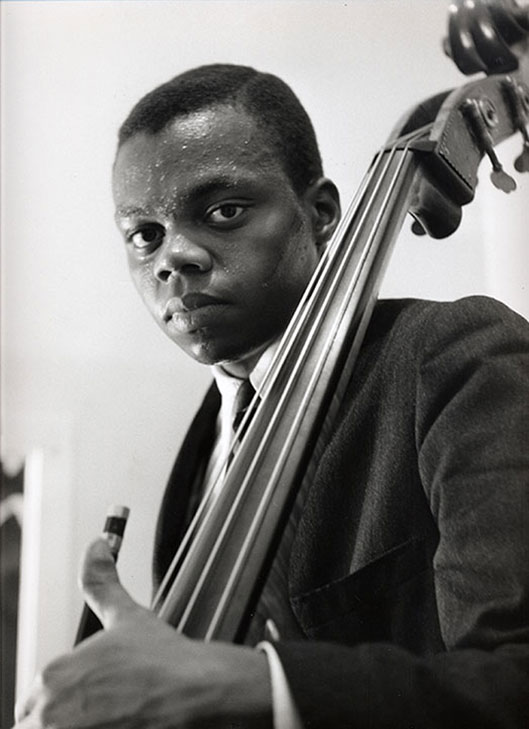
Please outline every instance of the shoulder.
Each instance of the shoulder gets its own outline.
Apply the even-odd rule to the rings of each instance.
[[[444,302],[415,299],[389,300],[381,300],[376,304],[366,338],[367,343],[385,340],[397,349],[421,351],[433,353],[440,349],[464,342],[467,349],[480,349],[517,343],[522,349],[529,346],[529,322],[502,303],[492,298],[484,296],[470,296],[451,302]]]
[[[353,391],[368,385],[386,399],[400,397],[413,402],[425,389],[431,393],[443,386],[449,391],[461,386],[477,371],[483,376],[488,373],[490,377],[504,379],[509,373],[518,385],[529,382],[529,324],[525,319],[494,299],[482,296],[471,296],[452,302],[442,302],[413,299],[393,300],[381,300],[376,304],[356,366]]]

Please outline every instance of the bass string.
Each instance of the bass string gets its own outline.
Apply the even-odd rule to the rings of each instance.
[[[288,437],[285,441],[266,489],[262,496],[239,553],[216,607],[206,634],[206,639],[211,639],[233,596],[240,575],[247,560],[255,538],[272,499],[275,489],[284,465],[317,385],[319,377],[330,351],[339,324],[349,306],[357,285],[358,273],[350,283],[343,299],[336,326],[329,334],[301,403],[291,423]],[[380,209],[372,226],[367,245],[368,252],[363,258],[360,267],[364,267],[372,250],[377,230],[383,216],[387,210],[399,179],[406,159],[408,149],[407,145],[392,178]],[[231,518],[236,519],[237,515],[235,508]],[[223,546],[219,539],[218,549]]]
[[[200,571],[200,577],[195,586],[179,624],[180,629],[184,630],[186,621],[194,608],[199,597],[202,588],[208,577],[209,572],[223,543],[229,527],[238,512],[240,502],[251,482],[252,467],[249,467],[247,476],[242,483],[231,507],[230,512],[221,529],[216,536],[216,540],[210,552],[207,561]],[[281,402],[276,410],[263,439],[258,450],[254,455],[253,464],[257,463],[259,457],[265,446],[269,435],[273,431],[275,420],[278,416],[292,382],[294,381],[297,374],[295,370],[291,375],[291,379]],[[187,555],[193,560],[193,546],[200,544],[200,534],[197,534],[198,540],[191,545],[191,554]],[[290,446],[290,440],[283,452],[288,453]],[[319,329],[319,322],[316,322],[313,331]],[[378,185],[373,192],[372,198],[373,202],[375,194],[378,189]],[[398,180],[396,176],[393,187]],[[387,202],[382,208],[387,208]],[[392,162],[390,158],[388,165]],[[207,522],[206,518],[203,525]]]
[[[385,154],[386,161],[382,165],[383,150],[378,155],[362,187],[349,207],[342,224],[327,248],[324,265],[330,267],[338,255],[338,243],[354,219],[358,206],[358,200],[362,198],[367,187],[378,173],[379,179],[371,193],[371,197],[357,226],[357,232],[349,244],[346,259],[350,256],[357,238],[373,205],[383,177],[391,163],[393,154],[402,140],[398,140],[392,146],[390,155]],[[261,499],[261,504],[252,524],[244,547],[229,579],[208,633],[212,633],[236,582],[240,566],[244,564],[249,546],[253,540],[258,525],[270,499],[273,485],[291,445],[290,437],[283,447],[281,462],[277,467],[270,487]],[[301,332],[310,313],[310,307],[303,305],[285,336],[260,391],[254,400],[253,407],[264,397],[287,358],[293,338]],[[174,574],[173,563],[177,570],[185,557],[189,556],[192,560],[192,549],[188,549],[200,536],[200,524],[205,523],[204,511],[214,508],[214,501],[205,497],[199,510],[183,542],[183,548],[179,550],[162,584],[154,603],[158,604]],[[201,572],[201,576],[191,597],[190,602],[179,624],[180,629],[184,629],[187,617],[199,596],[202,585],[222,545],[227,529],[223,529],[218,535],[208,561]],[[365,264],[374,240],[376,228],[388,205],[391,194],[397,184],[400,166],[394,174],[394,178],[372,227],[370,238],[360,268]],[[237,515],[240,501],[251,480],[251,468],[249,474],[241,485],[240,494],[232,506],[227,522],[230,523]],[[307,394],[297,419],[292,423],[291,434],[297,429],[302,419],[316,383],[316,378]],[[334,295],[337,284],[347,260],[343,259],[325,300],[325,309]],[[288,392],[298,373],[294,369],[285,389],[285,393],[274,413],[276,418],[284,407]],[[321,272],[307,297],[315,298],[322,286]],[[356,279],[352,284],[342,308],[346,309],[353,289],[356,284]],[[319,321],[315,321],[308,339],[312,340],[319,326]],[[275,419],[273,419],[262,442],[262,446],[266,443],[267,437],[273,430]],[[311,341],[308,341],[298,363],[299,368]],[[335,333],[331,333],[325,348],[326,351]],[[409,145],[423,130],[410,137]],[[321,367],[327,355],[324,351],[322,361],[315,371]],[[258,461],[259,452],[254,456],[254,463]],[[246,418],[252,417],[248,412]]]
[[[257,510],[254,521],[249,530],[244,544],[239,553],[239,558],[228,581],[222,598],[218,605],[215,615],[211,622],[207,637],[212,637],[218,621],[225,607],[232,596],[239,574],[239,568],[244,565],[262,517],[269,505],[277,479],[276,477],[281,471],[285,458],[280,456],[277,462],[276,469],[269,480],[267,489],[261,500],[261,507]],[[374,232],[380,223],[399,178],[399,174],[405,161],[402,155],[400,167],[396,171],[378,215],[373,225],[373,231],[369,241],[369,247],[374,242]],[[317,373],[307,390],[304,402],[298,412],[297,421],[293,421],[291,428],[291,435],[296,431],[303,418],[304,413],[310,401],[317,379]],[[347,309],[355,288],[354,280],[350,285],[343,304],[343,310]],[[284,457],[290,450],[293,441],[288,438],[285,442],[283,449]],[[327,354],[324,350],[319,363],[315,368],[316,373],[320,372]],[[237,517],[238,503],[234,503],[231,515],[233,519]],[[215,559],[215,553],[211,553],[211,558],[206,568],[205,577],[208,569]],[[219,535],[218,544],[222,545],[223,535]],[[328,342],[334,338],[334,332],[331,332]],[[201,585],[197,585],[197,598]],[[185,626],[185,616],[181,626]],[[189,605],[189,613],[193,606]],[[273,429],[273,422],[270,428]]]
[[[224,462],[220,467],[217,478],[211,483],[203,497],[182,539],[178,549],[159,587],[150,608],[156,612],[161,608],[168,589],[172,582],[191,546],[198,537],[197,531],[203,522],[206,513],[215,509],[216,500],[225,477],[227,464],[232,461],[235,455],[235,448],[240,439],[238,434],[246,429],[249,420],[253,418],[256,408],[267,395],[288,356],[292,343],[302,330],[307,317],[307,302],[312,298],[316,297],[324,284],[326,273],[325,269],[331,266],[339,251],[339,244],[352,221],[367,187],[375,176],[379,173],[385,150],[380,150],[377,155],[370,170],[364,177],[361,185],[347,209],[334,236],[324,250],[317,267],[283,336],[273,359],[265,375],[258,391],[248,407],[245,415],[234,435]]]
[[[219,469],[217,478],[211,483],[203,497],[182,539],[178,549],[155,595],[151,608],[157,613],[162,607],[168,590],[184,559],[188,556],[192,559],[192,545],[200,542],[200,526],[205,523],[207,514],[214,511],[225,477],[227,464],[233,461],[239,433],[246,429],[248,422],[253,416],[260,402],[264,400],[285,362],[295,337],[299,336],[308,317],[308,300],[317,297],[324,284],[326,277],[326,269],[332,265],[339,252],[339,244],[355,216],[358,207],[367,187],[376,175],[380,173],[384,150],[379,151],[371,168],[365,176],[360,187],[341,221],[338,229],[324,251],[318,265],[288,326],[258,391],[252,400],[243,419],[234,435],[224,462]]]

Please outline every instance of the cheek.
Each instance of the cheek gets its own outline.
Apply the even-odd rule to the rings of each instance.
[[[266,272],[262,279],[262,285],[267,288],[274,287],[287,293],[298,294],[303,290],[316,266],[318,259],[316,246],[311,237],[311,231],[299,214],[293,214],[286,220],[268,221],[269,236],[263,236],[259,249],[263,264],[262,271]]]
[[[129,269],[131,277],[135,287],[145,304],[151,309],[154,303],[156,286],[156,282],[152,270],[152,266],[147,264],[139,265],[136,263],[129,261]]]

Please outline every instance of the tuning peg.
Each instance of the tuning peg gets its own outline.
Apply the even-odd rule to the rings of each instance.
[[[514,163],[515,169],[519,172],[525,172],[529,171],[529,136],[526,125],[529,115],[529,95],[526,89],[519,85],[510,75],[503,81],[503,86],[509,99],[513,115],[514,126],[520,131],[523,139],[523,146],[521,154],[516,159]]]
[[[490,176],[491,180],[495,187],[507,193],[516,190],[516,182],[510,175],[506,173],[494,150],[492,138],[486,126],[495,127],[498,122],[496,111],[492,103],[487,99],[483,99],[479,102],[474,99],[467,99],[463,106],[463,110],[466,114],[471,124],[475,136],[483,151],[490,159],[493,169]]]
[[[529,137],[526,130],[525,129],[524,142],[522,152],[516,159],[514,163],[515,169],[519,172],[529,172]]]
[[[411,227],[411,230],[414,235],[418,236],[422,236],[426,235],[426,231],[422,225],[418,220],[413,220]]]
[[[498,167],[494,167],[494,168],[490,175],[490,178],[495,187],[507,193],[509,193],[515,190],[517,186],[515,180],[508,174],[504,171],[501,165]]]

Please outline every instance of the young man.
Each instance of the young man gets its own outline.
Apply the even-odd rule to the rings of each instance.
[[[283,554],[282,603],[270,609],[264,592],[247,643],[264,639],[263,627],[272,619],[276,641],[261,648],[197,642],[179,635],[133,601],[121,587],[104,543],[98,540],[88,551],[82,580],[87,598],[107,629],[49,665],[20,709],[20,727],[223,727],[523,727],[529,719],[529,581],[527,535],[529,507],[527,435],[529,336],[527,324],[500,304],[486,299],[470,299],[452,304],[412,301],[378,303],[336,425],[308,490],[295,535]],[[341,215],[336,187],[324,177],[311,123],[291,91],[279,79],[239,66],[208,66],[183,74],[141,100],[122,127],[114,169],[116,212],[135,286],[158,325],[193,358],[212,367],[215,380],[185,442],[170,481],[159,520],[155,558],[155,579],[161,579],[202,491],[222,460],[231,427],[230,414],[238,387],[248,377],[255,387]]]

